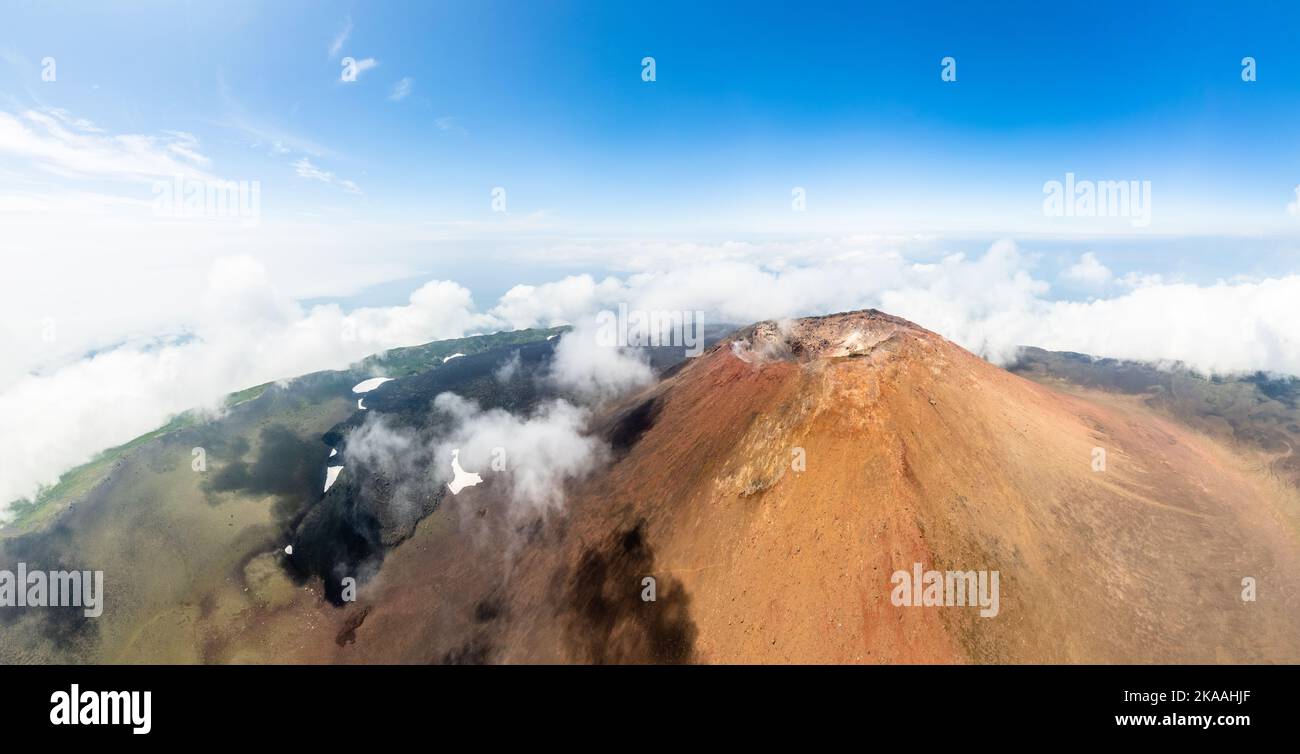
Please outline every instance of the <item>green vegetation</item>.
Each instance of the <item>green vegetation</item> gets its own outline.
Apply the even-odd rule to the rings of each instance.
[[[82,496],[107,476],[114,463],[128,451],[174,431],[199,424],[201,420],[198,412],[187,411],[172,418],[166,425],[121,445],[103,451],[90,461],[61,475],[57,483],[41,489],[34,499],[22,499],[12,503],[9,509],[14,518],[5,527],[6,534],[30,529],[42,523],[53,512],[58,510],[60,506],[50,504],[59,501],[69,501]]]
[[[268,382],[260,385],[249,388],[233,393],[226,397],[223,403],[225,408],[230,408],[249,401],[254,400],[262,395],[273,383]]]
[[[201,411],[189,410],[174,417],[165,425],[119,446],[103,451],[90,461],[62,474],[56,484],[42,488],[34,498],[14,501],[8,507],[13,519],[0,530],[5,536],[37,528],[46,522],[67,503],[84,495],[106,478],[116,462],[131,450],[177,430],[199,425],[207,421]],[[471,355],[499,347],[532,343],[566,331],[567,326],[548,329],[531,329],[433,342],[421,345],[394,349],[367,357],[344,371],[367,377],[381,375],[395,378],[417,374],[442,365],[444,357],[457,353]],[[274,383],[264,383],[228,395],[223,401],[223,407],[228,409],[259,399]]]
[[[352,367],[350,371],[381,375],[396,378],[420,373],[441,365],[444,358],[456,353],[471,355],[496,348],[537,342],[547,337],[568,331],[567,326],[548,329],[529,329],[427,343],[423,345],[392,349],[384,353],[370,356]]]

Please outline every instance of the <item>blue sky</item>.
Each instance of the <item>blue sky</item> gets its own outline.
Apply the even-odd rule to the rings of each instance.
[[[388,348],[505,329],[582,322],[613,306],[705,312],[707,321],[736,323],[874,307],[908,318],[999,364],[1024,345],[1154,361],[1181,361],[1208,372],[1274,371],[1300,375],[1300,59],[1294,39],[1300,5],[1255,3],[1209,10],[1196,3],[997,3],[249,2],[8,2],[0,18],[0,409],[0,502],[28,494],[99,451],[160,426],[173,414],[259,383],[342,366]],[[167,193],[181,184],[210,199],[235,184],[250,212],[189,211]],[[573,335],[578,372],[618,372]],[[1095,213],[1100,188],[1132,190],[1113,212]],[[1051,211],[1054,181],[1073,192]],[[1244,57],[1255,58],[1256,81],[1242,80]],[[358,64],[355,81],[342,80],[346,57]],[[655,58],[655,81],[642,79],[645,57]],[[955,81],[943,80],[946,57],[955,60]]]
[[[1294,131],[1300,119],[1300,62],[1290,35],[1300,12],[1284,3],[1222,13],[1178,3],[1104,3],[1073,9],[1061,4],[929,4],[909,10],[894,4],[723,3],[707,9],[696,3],[222,3],[116,3],[100,8],[71,3],[21,3],[7,12],[0,48],[13,64],[0,69],[0,87],[18,107],[55,106],[115,133],[182,131],[196,135],[222,176],[261,180],[265,212],[316,212],[388,222],[493,222],[489,190],[506,187],[511,213],[577,232],[714,233],[891,229],[974,233],[1057,232],[1041,218],[1042,183],[1065,176],[1153,181],[1153,234],[1276,233],[1293,224],[1284,211],[1300,175]],[[359,187],[360,195],[299,177],[292,165],[300,158]],[[379,62],[352,84],[338,81],[343,56]],[[808,213],[792,218],[788,205],[794,185],[807,189]],[[48,54],[58,60],[57,84],[39,81],[39,61]],[[1258,60],[1258,81],[1241,82],[1241,57]],[[940,81],[940,58],[957,61],[957,81]],[[657,81],[642,82],[640,59],[655,56]],[[410,79],[410,94],[398,102],[389,99],[401,79]],[[351,25],[337,56],[328,54],[331,41]]]

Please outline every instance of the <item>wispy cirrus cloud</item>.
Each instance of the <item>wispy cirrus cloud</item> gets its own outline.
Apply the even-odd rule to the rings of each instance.
[[[412,90],[413,80],[409,77],[405,77],[394,84],[393,88],[388,98],[390,101],[398,102],[404,99],[410,95]]]
[[[300,153],[319,158],[338,156],[335,151],[301,135],[295,134],[270,124],[257,121],[242,115],[237,114],[217,124],[242,134],[247,145],[255,149],[265,149],[273,156],[294,153]]]
[[[343,29],[339,31],[332,41],[329,48],[329,55],[331,59],[337,58],[348,38],[353,28],[352,18],[348,16],[345,21]]]
[[[44,171],[66,178],[153,182],[160,178],[180,175],[198,180],[212,180],[205,169],[212,161],[201,152],[198,138],[186,132],[168,131],[154,135],[140,134],[109,134],[88,121],[74,118],[61,109],[26,110],[17,114],[0,111],[0,155],[8,155]]]
[[[199,152],[199,140],[197,136],[188,132],[180,131],[165,131],[165,135],[171,139],[165,146],[168,152],[197,165],[207,165],[211,164],[211,159]]]
[[[332,185],[337,185],[349,193],[358,194],[363,193],[353,181],[339,178],[331,171],[322,170],[313,164],[309,159],[304,157],[292,163],[296,173],[300,177],[318,181]]]
[[[268,149],[272,155],[282,155],[290,153],[300,153],[318,158],[338,156],[333,150],[306,137],[249,114],[235,97],[222,71],[218,70],[217,77],[218,96],[225,112],[224,118],[214,124],[240,133],[251,147]]]
[[[441,130],[445,132],[455,133],[463,136],[468,135],[468,131],[461,123],[459,118],[451,116],[443,116],[435,119],[435,125]]]

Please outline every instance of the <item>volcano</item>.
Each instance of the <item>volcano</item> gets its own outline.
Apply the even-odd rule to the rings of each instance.
[[[564,480],[561,506],[520,507],[511,471],[436,442],[455,427],[437,399],[448,394],[502,416],[525,416],[566,396],[543,379],[554,357],[557,331],[524,331],[435,343],[376,357],[346,372],[312,374],[256,392],[220,418],[162,431],[123,448],[86,494],[48,503],[52,525],[0,540],[0,555],[51,567],[93,552],[130,591],[109,593],[101,620],[0,610],[0,658],[11,661],[287,663],[1300,663],[1300,402],[1300,380],[1252,376],[1212,379],[1177,369],[1028,349],[1006,370],[909,321],[870,310],[717,330],[697,358],[663,346],[645,353],[658,378],[645,390],[588,408],[581,431],[601,448],[588,469]],[[392,431],[390,447],[433,449],[378,461],[362,447],[381,425]],[[357,410],[351,386],[380,372],[392,374]],[[207,446],[212,474],[191,471],[190,450]],[[338,482],[322,493],[332,466]]]
[[[489,545],[467,532],[495,515],[490,484],[463,491],[455,502],[479,516],[450,513],[438,527],[425,526],[386,563],[382,589],[353,643],[319,659],[332,661],[822,663],[1035,663],[1294,662],[1300,660],[1300,544],[1296,487],[1270,472],[1261,454],[1188,427],[1132,396],[1096,390],[1052,388],[1005,370],[914,324],[875,310],[783,322],[762,322],[738,331],[642,393],[603,413],[595,423],[615,452],[609,466],[571,489],[566,512],[510,528]],[[896,574],[993,574],[1000,591],[995,616],[973,603],[898,604]]]

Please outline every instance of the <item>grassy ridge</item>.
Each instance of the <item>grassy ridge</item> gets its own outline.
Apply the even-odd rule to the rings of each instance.
[[[7,507],[12,519],[0,529],[5,536],[37,528],[66,503],[81,497],[106,478],[116,462],[131,450],[175,431],[208,422],[201,411],[192,409],[177,415],[161,427],[123,444],[101,452],[90,461],[62,474],[56,484],[41,488],[33,498],[12,501]],[[499,347],[536,342],[569,329],[568,328],[530,329],[432,342],[416,346],[396,348],[368,357],[341,372],[356,374],[358,379],[378,375],[397,378],[417,374],[442,365],[444,357],[457,353],[473,354]],[[222,403],[224,409],[230,409],[260,398],[275,383],[264,383],[228,395]]]

